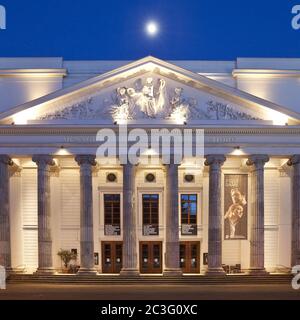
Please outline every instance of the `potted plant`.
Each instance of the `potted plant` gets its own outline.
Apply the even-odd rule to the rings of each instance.
[[[61,250],[57,253],[60,257],[63,263],[63,272],[67,272],[68,273],[70,269],[70,261],[72,260],[76,260],[77,258],[77,253],[73,252],[69,250],[59,249]]]

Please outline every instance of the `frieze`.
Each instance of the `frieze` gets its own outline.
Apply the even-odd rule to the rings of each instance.
[[[183,87],[172,87],[167,85],[167,81],[161,78],[155,80],[151,76],[145,79],[139,78],[129,87],[125,86],[114,89],[110,96],[103,98],[101,103],[97,96],[91,96],[84,100],[74,102],[65,107],[58,107],[56,111],[47,113],[39,118],[39,120],[70,120],[74,119],[85,120],[111,120],[118,123],[122,120],[157,119],[175,120],[179,122],[185,122],[189,120],[261,120],[222,102],[210,100],[203,104],[203,101],[199,106],[199,101],[194,97],[186,97]]]

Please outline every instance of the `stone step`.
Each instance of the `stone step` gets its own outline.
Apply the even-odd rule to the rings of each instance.
[[[293,276],[291,275],[279,275],[259,276],[239,275],[222,277],[202,276],[204,275],[194,276],[173,277],[153,276],[143,276],[136,278],[126,278],[118,276],[80,276],[72,275],[68,276],[60,275],[46,275],[42,276],[30,275],[22,275],[11,275],[8,280],[8,283],[46,283],[79,284],[240,284],[269,284],[290,283]]]

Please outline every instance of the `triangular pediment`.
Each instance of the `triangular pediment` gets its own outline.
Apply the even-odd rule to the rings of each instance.
[[[205,77],[152,57],[147,57],[102,75],[95,77],[71,87],[63,89],[27,103],[0,114],[0,120],[2,124],[14,123],[19,124],[42,123],[55,124],[59,122],[74,124],[88,121],[92,121],[112,123],[121,121],[146,122],[150,123],[156,120],[165,121],[181,121],[188,122],[215,121],[268,121],[273,123],[276,118],[280,117],[285,118],[283,122],[300,123],[300,114],[283,107]]]

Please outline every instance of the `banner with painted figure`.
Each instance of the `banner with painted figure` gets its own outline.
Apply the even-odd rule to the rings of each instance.
[[[247,224],[248,216],[247,207],[248,185],[248,175],[244,174],[225,174],[224,179],[224,234],[225,240],[242,240],[247,239]]]

